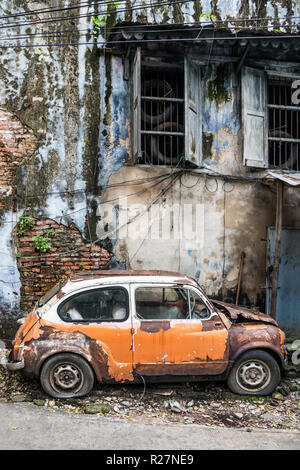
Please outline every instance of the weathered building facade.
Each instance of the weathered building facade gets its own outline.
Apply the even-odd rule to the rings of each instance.
[[[300,114],[300,68],[299,1],[238,1],[140,2],[78,2],[65,0],[33,2],[2,0],[0,8],[3,25],[0,46],[0,185],[1,197],[0,248],[1,255],[0,296],[2,324],[30,307],[39,296],[61,278],[76,270],[105,268],[164,269],[183,272],[196,278],[209,295],[235,302],[242,256],[244,260],[239,302],[265,310],[268,285],[268,257],[271,228],[275,225],[276,189],[268,170],[300,172]],[[285,187],[282,225],[297,232],[300,225],[300,193],[298,188]],[[288,313],[287,330],[296,331],[300,324],[294,311]],[[96,30],[92,17],[100,19]]]

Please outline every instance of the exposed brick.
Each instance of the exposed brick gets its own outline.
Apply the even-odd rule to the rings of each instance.
[[[21,236],[17,238],[17,251],[22,255],[18,260],[18,265],[22,284],[21,293],[21,307],[25,310],[29,310],[35,303],[39,297],[43,295],[58,282],[64,279],[74,272],[89,270],[106,269],[109,261],[113,255],[97,245],[89,244],[84,242],[79,231],[74,226],[67,227],[49,219],[34,219],[35,224],[33,228],[29,229]],[[54,229],[55,234],[51,241],[52,246],[49,252],[41,253],[35,249],[35,245],[32,241],[32,237],[38,235],[42,235],[45,228],[50,229]]]

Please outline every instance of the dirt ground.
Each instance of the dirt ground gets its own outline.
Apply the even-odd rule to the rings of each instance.
[[[59,409],[74,413],[113,416],[132,422],[149,423],[153,425],[168,422],[239,428],[260,428],[291,429],[300,430],[300,374],[287,371],[283,380],[272,396],[262,397],[241,396],[231,393],[225,383],[193,383],[156,385],[152,384],[130,385],[107,385],[97,384],[89,396],[83,398],[60,400],[49,397],[42,391],[38,380],[24,377],[21,372],[9,372],[0,365],[0,401],[22,402],[48,408],[54,411]]]

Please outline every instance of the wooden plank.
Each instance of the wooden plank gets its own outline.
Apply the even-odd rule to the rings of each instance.
[[[264,71],[243,66],[241,75],[242,87],[242,116],[243,134],[244,138],[243,143],[243,160],[245,165],[258,168],[267,168],[268,164],[267,146],[268,142],[267,113],[267,83]]]

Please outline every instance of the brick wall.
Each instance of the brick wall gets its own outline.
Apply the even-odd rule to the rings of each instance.
[[[18,260],[18,267],[22,284],[21,293],[21,307],[24,311],[28,311],[35,303],[39,298],[59,281],[66,278],[72,273],[84,270],[97,270],[105,269],[108,263],[113,255],[97,245],[87,243],[83,240],[79,231],[73,226],[67,227],[49,219],[32,219],[34,223],[34,227],[27,229],[23,235],[17,235],[18,227],[16,227],[14,236]],[[55,234],[51,239],[51,247],[49,251],[45,253],[41,253],[35,248],[35,244],[31,239],[37,235],[43,235],[43,230],[54,230]]]
[[[37,140],[32,131],[28,127],[23,125],[17,117],[11,113],[0,109],[0,194],[7,196],[12,193],[15,173],[17,168],[23,164],[27,158],[31,156],[36,149],[38,144]]]

